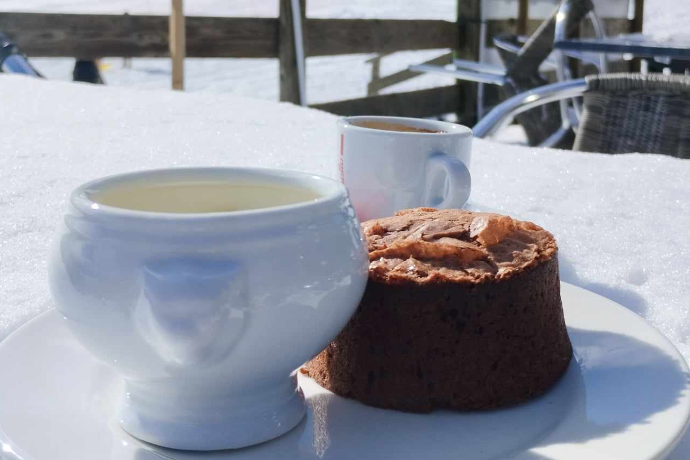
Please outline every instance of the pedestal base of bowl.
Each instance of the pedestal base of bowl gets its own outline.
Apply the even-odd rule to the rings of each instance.
[[[228,398],[226,403],[206,397],[206,404],[195,404],[183,399],[175,401],[152,401],[150,392],[139,393],[127,384],[124,399],[119,411],[119,421],[123,429],[134,437],[152,444],[172,449],[205,451],[241,448],[265,442],[285,434],[296,426],[306,414],[306,408],[302,391],[296,387],[296,379],[292,378],[292,385],[260,392],[259,396],[254,393],[251,398]]]

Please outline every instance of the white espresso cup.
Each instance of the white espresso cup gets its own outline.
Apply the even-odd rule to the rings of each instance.
[[[89,182],[73,191],[51,254],[49,280],[55,303],[75,337],[96,357],[114,368],[123,377],[125,386],[117,419],[128,433],[151,443],[175,449],[210,450],[244,447],[277,437],[296,426],[306,412],[303,397],[297,386],[295,369],[322,350],[342,329],[356,309],[367,282],[368,260],[360,228],[344,187],[332,179],[289,171],[235,168],[194,168],[148,171],[114,176]]]
[[[470,195],[471,181],[469,170],[471,155],[472,131],[464,126],[447,122],[400,117],[354,116],[339,119],[337,123],[339,136],[338,167],[337,173],[347,188],[356,212],[361,221],[393,215],[398,210],[415,207],[458,208],[466,203]]]

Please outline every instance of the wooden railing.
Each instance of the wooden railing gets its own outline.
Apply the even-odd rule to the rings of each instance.
[[[119,57],[169,57],[168,40],[168,16],[17,13],[0,13],[0,30],[10,38],[18,42],[25,53],[37,57],[71,57],[78,56],[86,58]],[[458,47],[458,28],[454,22],[438,20],[321,19],[307,19],[305,25],[305,48],[307,56],[326,56],[378,52],[387,53],[399,51]],[[278,58],[281,39],[278,18],[186,17],[186,57],[245,58]]]
[[[111,57],[139,58],[148,57],[170,57],[175,48],[170,35],[170,18],[166,16],[21,13],[0,13],[0,31],[19,44],[22,50],[31,57],[77,57],[84,59]],[[280,14],[279,18],[185,17],[185,39],[184,56],[198,58],[278,58],[280,62],[280,98],[284,101],[299,103],[290,0],[280,0]],[[322,19],[304,18],[303,27],[305,56],[330,56],[360,53],[390,53],[407,50],[448,49],[460,49],[460,28],[455,22],[438,20],[338,19]],[[459,87],[453,86],[366,100],[344,101],[317,105],[317,107],[337,113],[382,113],[420,116],[448,111],[453,112],[459,109]],[[442,103],[435,110],[432,105],[433,101]],[[459,0],[465,2],[477,2],[480,0]]]
[[[281,4],[279,18],[183,17],[184,40],[170,35],[173,20],[167,16],[20,13],[0,13],[0,30],[32,57],[77,57],[83,59],[110,57],[169,57],[182,48],[181,56],[201,58],[278,58],[280,62],[280,98],[284,101],[299,103],[299,95],[292,12],[289,0],[278,0]],[[431,62],[438,64],[450,62],[453,55],[464,59],[477,59],[479,50],[479,0],[459,0],[459,14],[457,22],[438,20],[340,19],[317,19],[304,17],[305,0],[301,0],[301,6],[305,56],[329,56],[359,53],[375,53],[384,54],[408,50],[450,49],[451,53],[436,58]],[[473,116],[476,84],[467,83],[411,92],[382,95],[377,94],[381,89],[416,76],[411,72],[404,70],[394,74],[376,78],[370,83],[367,98],[318,104],[314,107],[340,114],[383,114],[413,116],[425,116],[453,112]],[[542,22],[521,17],[514,20],[488,21],[487,40],[498,34],[523,29],[529,34]],[[631,31],[633,24],[626,19],[605,20],[610,34]],[[525,0],[520,0],[523,13]]]

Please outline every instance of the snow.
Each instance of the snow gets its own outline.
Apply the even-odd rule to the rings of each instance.
[[[346,2],[336,2],[332,0],[308,0],[307,5],[307,16],[312,17],[368,18],[384,18],[453,19],[455,15],[457,0],[426,0],[422,9],[418,3],[410,0],[372,2],[368,0],[350,0]],[[15,0],[0,0],[0,11],[9,11],[79,13],[108,14],[120,14],[126,12],[133,14],[167,15],[170,11],[171,0],[123,0],[109,1],[87,0]],[[196,16],[277,17],[279,0],[188,0],[184,2],[185,15]]]
[[[228,93],[274,101],[279,101],[279,80],[278,61],[274,59],[201,59],[187,58],[185,62],[185,91],[198,92]],[[315,57],[307,59],[307,95],[309,104],[366,96],[366,87],[371,78],[371,67],[365,61],[374,54],[356,54],[331,57]],[[171,84],[171,65],[169,59],[132,59],[132,69],[125,69],[120,58],[102,59],[102,74],[108,86],[125,86],[146,89],[169,89]],[[383,59],[381,69],[383,75],[405,69],[413,63],[420,63],[448,52],[448,50],[431,50],[414,52],[400,52]],[[34,58],[30,60],[40,72],[50,79],[71,80],[74,59]],[[408,91],[454,84],[454,78],[430,75],[422,75],[411,80],[385,89],[382,93]]]
[[[345,1],[321,0],[307,0],[307,16],[318,18],[340,18],[435,19],[455,20],[458,0],[427,0],[422,3],[414,0],[386,0],[374,2],[370,0],[351,0]],[[111,14],[120,14],[126,12],[133,14],[167,15],[170,11],[170,0],[118,0],[114,1],[82,0],[0,0],[0,11]],[[278,17],[278,0],[187,0],[184,5],[186,14],[193,16]],[[486,18],[512,18],[517,16],[517,2],[513,0],[483,0],[483,9]],[[598,12],[603,17],[623,17],[628,11],[628,0],[593,0]],[[550,14],[560,0],[530,0],[530,17],[535,18],[542,18]],[[646,5],[658,3],[664,5],[663,0],[647,0]]]
[[[317,111],[230,95],[160,91],[142,91],[36,80],[18,76],[1,76],[0,84],[4,121],[0,128],[4,151],[0,157],[0,207],[4,215],[0,225],[0,339],[27,319],[52,305],[45,281],[45,252],[69,190],[90,178],[138,169],[192,165],[236,165],[287,168],[331,175],[335,141],[334,116]],[[690,358],[690,283],[690,243],[683,230],[690,227],[690,202],[689,161],[654,155],[613,156],[511,146],[476,139],[472,169],[474,181],[471,203],[474,208],[494,210],[537,222],[554,232],[560,242],[563,279],[614,299],[648,319],[677,345],[686,358]]]
[[[647,0],[644,5],[643,26],[643,32],[659,40],[674,40],[686,43],[690,42],[690,31],[687,30],[687,25],[690,21],[690,2],[684,1],[671,2],[670,0]]]

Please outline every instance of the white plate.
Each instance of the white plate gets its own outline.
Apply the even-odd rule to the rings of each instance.
[[[685,431],[690,414],[689,369],[675,348],[657,331],[633,313],[603,297],[563,283],[562,296],[570,335],[576,356],[563,379],[545,396],[514,408],[492,412],[458,413],[440,410],[426,416],[372,408],[333,395],[306,378],[299,377],[310,407],[307,418],[285,436],[258,446],[232,451],[200,453],[165,450],[141,442],[124,433],[113,419],[113,402],[123,383],[107,366],[96,361],[71,337],[56,310],[50,311],[25,325],[0,344],[0,456],[6,460],[57,460],[264,459],[445,458],[492,459],[507,457],[522,459],[658,459],[667,456]]]

